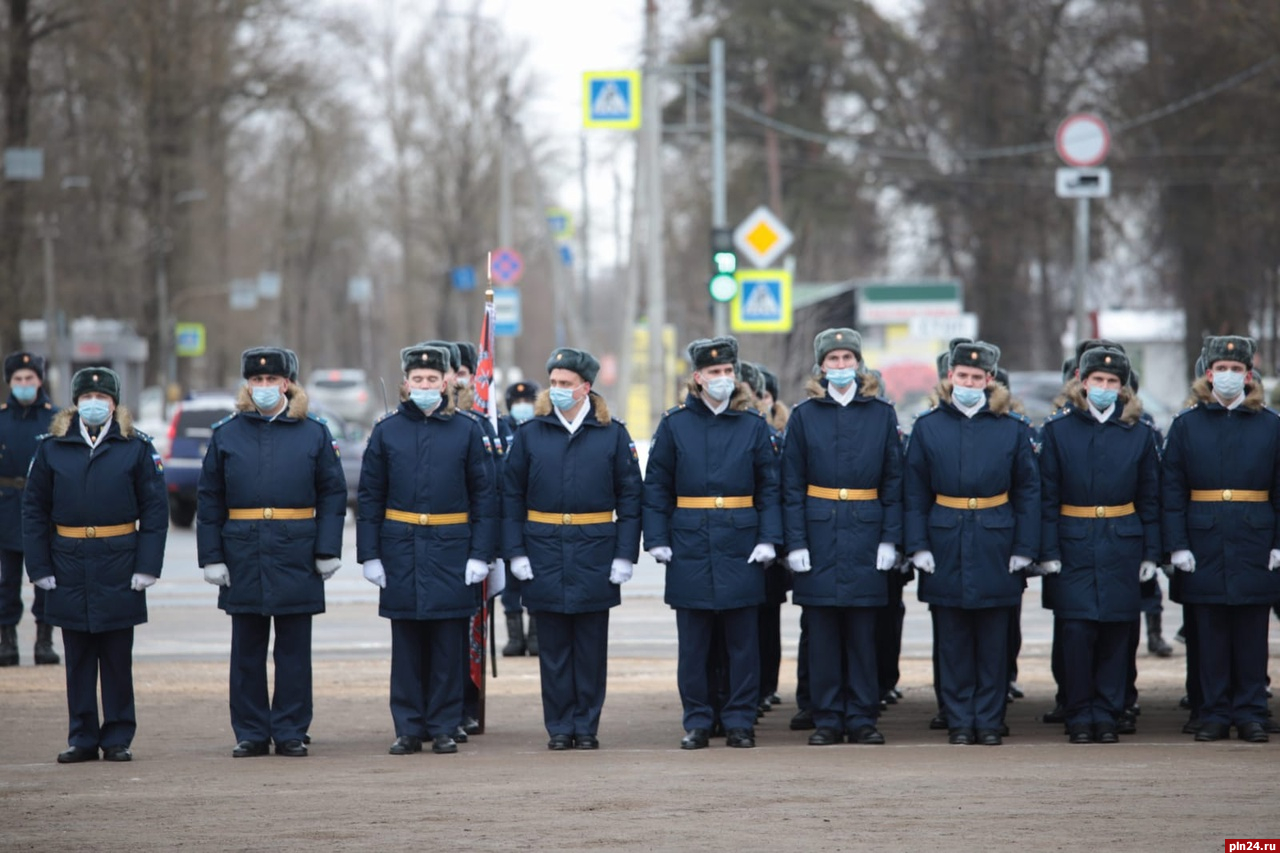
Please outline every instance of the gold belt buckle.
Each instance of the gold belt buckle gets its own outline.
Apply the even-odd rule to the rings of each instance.
[[[968,498],[968,509],[973,510],[977,508],[978,502],[978,498]]]
[[[90,526],[85,529],[86,538],[95,538],[96,534],[96,527]]]
[[[840,488],[838,492],[838,496],[839,500],[844,501],[848,499],[848,490],[845,488]]]
[[[418,515],[418,524],[424,526],[428,524],[428,514],[424,513]]]
[[[723,509],[725,504],[723,496],[717,496],[714,501],[714,506],[718,509]]]
[[[1106,508],[1103,506],[1097,506],[1095,510],[1095,514],[1097,518],[1106,518]]]
[[[1233,498],[1233,493],[1231,489],[1224,489],[1222,493],[1222,500],[1230,502]]]
[[[564,513],[562,516],[562,524],[566,525],[570,525],[572,522],[572,514],[568,513]]]
[[[263,508],[263,518],[267,520],[272,519],[273,515],[273,510],[271,507]]]

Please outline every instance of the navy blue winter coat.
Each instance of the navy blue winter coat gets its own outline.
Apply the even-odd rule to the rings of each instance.
[[[469,618],[480,604],[480,584],[466,585],[465,570],[468,558],[489,562],[495,558],[498,535],[498,499],[492,446],[478,421],[447,403],[426,416],[411,402],[406,401],[375,425],[363,456],[358,498],[357,553],[359,562],[381,559],[386,577],[386,587],[380,591],[379,614],[388,619],[429,620]],[[385,518],[388,509],[420,514],[469,514],[466,524],[418,525]]]
[[[35,451],[38,436],[48,432],[58,410],[52,405],[41,386],[34,401],[29,405],[23,406],[11,394],[7,402],[0,406],[0,479],[25,479]],[[15,486],[0,484],[0,550],[22,551],[22,513],[23,491]]]
[[[1041,561],[1061,560],[1061,573],[1043,577],[1044,596],[1059,618],[1112,622],[1132,621],[1140,614],[1139,566],[1143,561],[1160,562],[1159,461],[1153,428],[1140,419],[1141,403],[1130,391],[1123,391],[1109,420],[1099,423],[1089,410],[1083,387],[1077,380],[1068,386],[1068,405],[1045,421],[1041,434]],[[1116,506],[1133,503],[1137,513],[1109,518],[1079,518],[1060,515],[1061,505],[1081,507]]]
[[[1194,573],[1175,572],[1174,585],[1179,601],[1190,604],[1271,605],[1280,600],[1280,571],[1268,571],[1269,552],[1280,547],[1277,515],[1280,511],[1280,416],[1263,406],[1262,390],[1255,385],[1242,405],[1230,411],[1215,400],[1207,380],[1200,378],[1193,387],[1194,405],[1175,416],[1167,437],[1163,461],[1163,532],[1166,551],[1191,550],[1197,563]],[[1220,493],[1223,489],[1268,491],[1268,502],[1225,501],[1191,501],[1190,490],[1212,490]]]
[[[756,544],[769,543],[780,546],[783,541],[776,443],[763,416],[747,407],[751,392],[741,383],[725,412],[715,416],[692,387],[684,404],[666,411],[652,439],[645,472],[643,521],[645,549],[663,546],[671,547],[674,559],[667,565],[665,600],[672,608],[722,610],[760,605],[765,599],[764,565],[746,562]],[[718,496],[752,496],[753,506],[736,509],[705,509],[677,508],[677,497],[713,497]]]
[[[945,380],[940,384],[938,405],[918,417],[908,442],[906,457],[904,522],[907,554],[929,549],[935,558],[936,572],[919,574],[919,599],[933,605],[970,609],[1011,606],[1019,602],[1025,584],[1021,573],[1008,572],[1011,555],[1033,558],[1039,554],[1040,485],[1033,444],[1033,431],[1026,418],[1011,411],[1009,394],[1003,384],[989,387],[987,404],[970,419],[951,403],[951,383]],[[976,510],[947,508],[934,501],[938,494],[957,498],[990,497],[1008,492],[1008,502],[998,507]]]
[[[146,593],[130,589],[133,573],[161,576],[169,520],[162,462],[149,438],[134,429],[129,411],[118,406],[106,434],[92,451],[81,434],[78,413],[74,407],[61,411],[37,445],[23,499],[23,550],[28,573],[32,581],[53,575],[57,586],[46,595],[44,619],[48,624],[77,631],[99,633],[135,626],[147,622]],[[71,538],[58,535],[55,527],[103,527],[137,522],[139,532],[103,538]]]
[[[518,428],[505,463],[504,513],[504,552],[508,559],[521,555],[529,558],[534,578],[521,584],[522,602],[529,610],[572,614],[603,610],[620,604],[620,588],[609,581],[612,560],[619,558],[635,563],[639,556],[643,486],[634,445],[624,423],[611,417],[605,400],[593,392],[589,397],[591,408],[578,430],[571,435],[552,410],[548,391],[541,392],[535,404],[535,417]],[[615,522],[580,525],[550,524],[526,520],[528,510],[555,514],[616,512]]]
[[[809,383],[810,397],[792,410],[784,441],[782,475],[786,551],[809,548],[812,570],[793,576],[793,600],[795,604],[831,607],[876,607],[888,604],[888,573],[875,570],[879,543],[902,544],[902,482],[903,456],[897,419],[893,406],[879,394],[879,382],[872,374],[860,374],[858,395],[845,407],[831,397],[824,380]],[[843,501],[807,496],[809,485],[838,489],[874,489],[879,491],[879,500]]]
[[[199,478],[197,508],[197,545],[200,566],[221,563],[228,565],[231,586],[219,588],[218,606],[229,614],[291,615],[324,612],[324,583],[315,570],[317,557],[340,557],[346,506],[346,482],[335,442],[323,421],[307,414],[307,397],[301,386],[290,386],[287,410],[273,420],[262,416],[253,405],[247,386],[241,388],[236,413],[215,425]],[[229,520],[228,509],[315,508],[314,519]]]

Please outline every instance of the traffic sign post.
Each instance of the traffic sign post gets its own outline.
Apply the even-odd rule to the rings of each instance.
[[[493,301],[495,314],[494,331],[495,336],[508,337],[517,337],[521,332],[521,295],[518,288],[493,288]]]
[[[753,265],[762,269],[770,265],[792,245],[794,238],[792,232],[768,207],[761,205],[745,218],[735,230],[733,236],[734,244]]]
[[[641,125],[641,76],[639,71],[614,71],[610,72],[585,72],[583,78],[584,128],[634,130]]]
[[[450,269],[450,282],[453,289],[460,291],[473,291],[475,288],[475,271],[473,266],[459,266]]]
[[[176,355],[180,357],[195,357],[204,356],[206,349],[206,329],[203,323],[193,322],[176,323],[175,330],[175,339]]]
[[[792,293],[792,276],[789,271],[782,269],[766,270],[740,271],[737,276],[739,286],[738,293],[731,305],[730,324],[734,332],[746,332],[782,333],[791,331],[793,324]]]
[[[1055,177],[1055,189],[1060,197],[1076,198],[1075,237],[1073,273],[1073,308],[1077,344],[1085,338],[1087,321],[1084,296],[1089,255],[1090,197],[1107,197],[1110,191],[1110,170],[1093,168],[1105,162],[1110,150],[1111,136],[1105,121],[1093,114],[1077,113],[1066,118],[1059,126],[1055,135],[1055,147],[1060,159],[1074,170],[1059,170]]]

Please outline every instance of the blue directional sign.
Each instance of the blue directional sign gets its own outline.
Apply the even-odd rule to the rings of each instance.
[[[613,72],[584,72],[584,128],[629,129],[639,128],[641,120],[641,76],[639,71],[617,71]]]
[[[562,264],[567,267],[571,267],[573,264],[573,253],[571,245],[567,243],[559,243],[559,254]]]
[[[523,261],[521,256],[516,250],[509,248],[504,248],[493,251],[490,262],[490,276],[492,281],[499,284],[510,285],[517,283],[521,278],[523,271]]]
[[[450,269],[450,281],[453,288],[459,291],[472,291],[475,287],[475,271],[473,266],[459,266]]]
[[[756,270],[738,272],[739,292],[732,302],[730,319],[732,330],[744,332],[786,332],[791,330],[793,322],[792,299],[792,275],[785,270]]]

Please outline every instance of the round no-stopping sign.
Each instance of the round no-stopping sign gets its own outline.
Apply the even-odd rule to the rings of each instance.
[[[1075,167],[1091,167],[1101,165],[1108,156],[1111,141],[1109,129],[1104,121],[1094,114],[1079,113],[1068,117],[1059,125],[1055,137],[1055,144],[1058,155],[1067,165]]]

